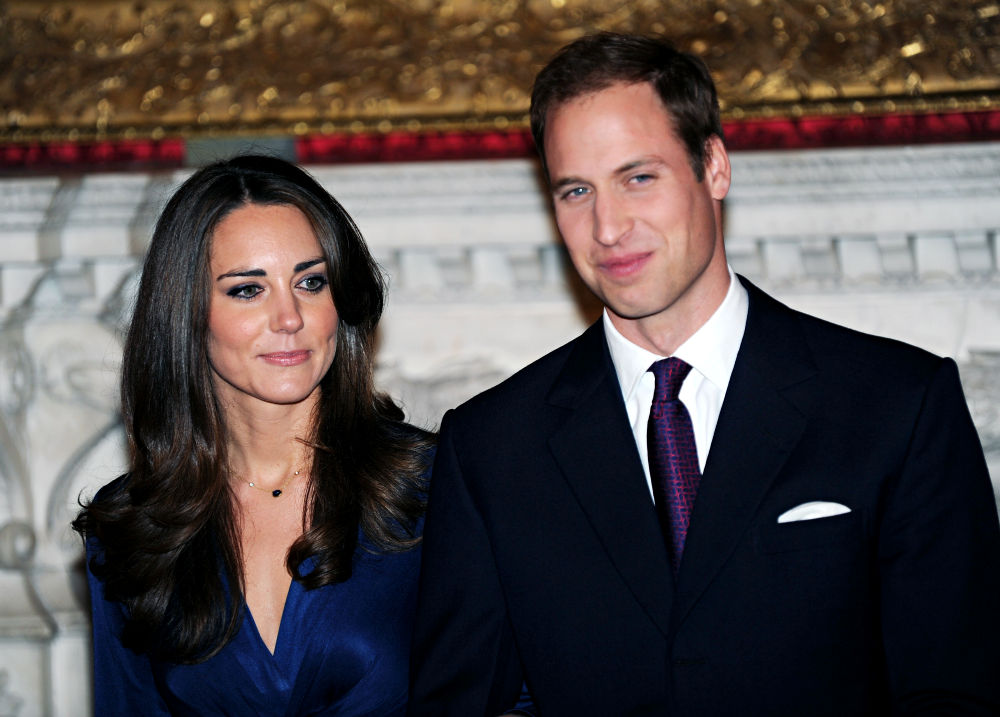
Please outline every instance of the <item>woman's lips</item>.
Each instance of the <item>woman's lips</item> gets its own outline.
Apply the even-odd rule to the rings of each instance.
[[[307,350],[301,350],[297,351],[277,352],[259,355],[267,363],[280,366],[293,366],[298,365],[304,362],[308,359],[311,352]]]

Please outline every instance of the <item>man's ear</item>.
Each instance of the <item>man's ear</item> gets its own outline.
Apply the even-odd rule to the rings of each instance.
[[[705,169],[704,180],[708,185],[712,198],[721,201],[727,195],[731,180],[731,167],[727,151],[721,138],[717,135],[713,135],[706,141],[705,154]]]

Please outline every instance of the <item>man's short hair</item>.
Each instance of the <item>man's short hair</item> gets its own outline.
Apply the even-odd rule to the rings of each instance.
[[[707,67],[698,57],[678,50],[662,38],[602,32],[580,38],[560,49],[537,76],[532,91],[530,117],[532,134],[546,174],[548,170],[544,147],[544,136],[547,116],[550,111],[575,98],[605,89],[614,84],[649,83],[658,94],[672,120],[672,129],[685,145],[691,166],[699,182],[703,179],[708,140],[713,134],[723,138],[716,88]]]

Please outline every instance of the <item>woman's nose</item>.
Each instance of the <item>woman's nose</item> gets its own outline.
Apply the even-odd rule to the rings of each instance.
[[[274,296],[272,320],[272,329],[281,332],[294,332],[300,330],[303,325],[303,319],[297,299],[291,292],[280,292]]]

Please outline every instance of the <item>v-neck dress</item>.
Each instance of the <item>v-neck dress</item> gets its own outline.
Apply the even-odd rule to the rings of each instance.
[[[247,608],[239,632],[219,653],[201,664],[181,665],[154,660],[123,647],[118,637],[125,622],[122,604],[104,599],[104,584],[87,569],[92,603],[96,715],[232,715],[240,717],[294,715],[392,716],[405,714],[408,691],[408,662],[420,559],[420,546],[402,553],[374,553],[363,537],[356,554],[353,576],[345,582],[308,591],[295,581],[291,581],[273,655],[262,640]],[[101,548],[92,538],[88,543],[88,562]]]

